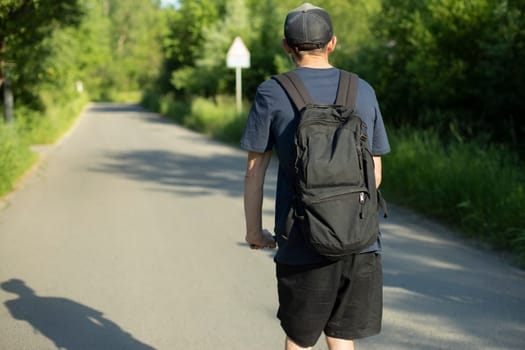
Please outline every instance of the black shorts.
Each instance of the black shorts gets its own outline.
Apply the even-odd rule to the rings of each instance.
[[[278,317],[284,330],[289,338],[301,347],[311,347],[315,344],[323,331],[328,336],[339,339],[352,340],[377,334],[381,331],[382,309],[382,278],[381,255],[374,253],[367,253],[348,256],[334,263],[311,266],[291,266],[277,263],[276,271],[278,283],[279,305]]]

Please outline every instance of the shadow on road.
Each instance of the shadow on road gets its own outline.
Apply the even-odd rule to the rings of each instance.
[[[102,312],[68,299],[55,297],[40,297],[21,280],[13,279],[1,283],[1,288],[7,292],[17,294],[18,298],[4,303],[14,319],[28,322],[34,329],[54,342],[57,348],[70,350],[91,349],[117,349],[140,350],[155,350],[154,348],[139,341],[130,334],[121,329],[118,325],[104,317]]]
[[[107,103],[98,103],[89,107],[91,111],[102,112],[111,112],[109,113],[118,112],[145,112],[145,110],[138,104],[127,104]]]
[[[170,144],[172,148],[163,148],[160,142],[161,147],[152,149],[146,145],[133,149],[115,150],[104,150],[99,162],[89,167],[90,171],[119,175],[133,180],[151,184],[150,190],[189,196],[203,196],[219,194],[235,197],[241,197],[243,193],[243,186],[246,162],[246,153],[225,151],[229,146],[194,132],[186,131],[178,133],[175,137],[180,143]],[[90,106],[90,112],[94,117],[106,113],[119,113],[138,112],[133,116],[142,127],[146,124],[179,127],[177,123],[170,119],[161,117],[157,114],[146,111],[139,104],[125,104],[97,103]],[[270,168],[265,187],[265,195],[273,200],[276,182],[270,172],[276,172],[276,165]],[[145,129],[148,133],[157,133],[159,129]]]
[[[132,151],[118,151],[105,154],[107,161],[97,166],[89,168],[93,171],[117,174],[133,180],[149,183],[153,186],[149,189],[155,191],[170,192],[178,195],[193,196],[204,196],[216,194],[223,194],[234,197],[239,197],[243,195],[244,168],[246,160],[244,156],[215,154],[207,156],[190,155],[173,151],[155,150],[136,150]],[[265,196],[272,198],[275,188],[275,182],[270,179],[265,187]]]

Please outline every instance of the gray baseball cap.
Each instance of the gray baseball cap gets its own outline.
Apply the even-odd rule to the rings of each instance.
[[[309,3],[305,3],[297,8],[289,12],[286,17],[284,27],[284,34],[286,41],[290,47],[296,47],[302,51],[306,51],[324,47],[333,37],[333,29],[331,20],[329,15],[324,9],[315,6]]]

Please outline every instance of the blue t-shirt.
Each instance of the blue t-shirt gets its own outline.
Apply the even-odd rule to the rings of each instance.
[[[275,219],[275,232],[279,248],[274,260],[280,263],[292,265],[299,265],[321,263],[327,260],[314,251],[294,225],[286,240],[281,236],[285,233],[287,217],[292,204],[292,199],[294,188],[294,167],[295,155],[294,137],[300,115],[296,111],[286,93],[276,80],[270,79],[259,85],[241,140],[241,147],[246,150],[261,153],[275,149],[279,162],[276,196]],[[377,156],[388,153],[390,148],[381,114],[373,88],[366,82],[360,78],[358,88],[356,104],[357,111],[367,126],[368,138],[373,154]],[[301,67],[295,70],[305,85],[314,103],[323,104],[334,104],[336,96],[340,72],[337,68],[318,69]],[[364,251],[371,252],[380,250],[380,240]]]

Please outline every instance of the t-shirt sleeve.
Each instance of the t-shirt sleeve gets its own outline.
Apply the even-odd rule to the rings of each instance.
[[[240,144],[241,148],[250,151],[262,153],[271,150],[273,147],[273,141],[271,131],[272,113],[269,92],[267,86],[268,84],[263,83],[258,88],[251,108],[247,120],[244,131],[241,138]]]
[[[384,123],[381,112],[374,89],[366,82],[360,79],[360,92],[357,97],[361,97],[361,101],[358,100],[358,110],[360,101],[362,104],[363,117],[367,125],[367,132],[372,153],[374,156],[378,156],[386,154],[390,152],[390,147]]]
[[[372,152],[373,155],[377,156],[389,153],[390,151],[390,146],[387,135],[386,130],[380,109],[376,98],[375,100],[374,110],[375,112],[375,120],[373,133]]]

